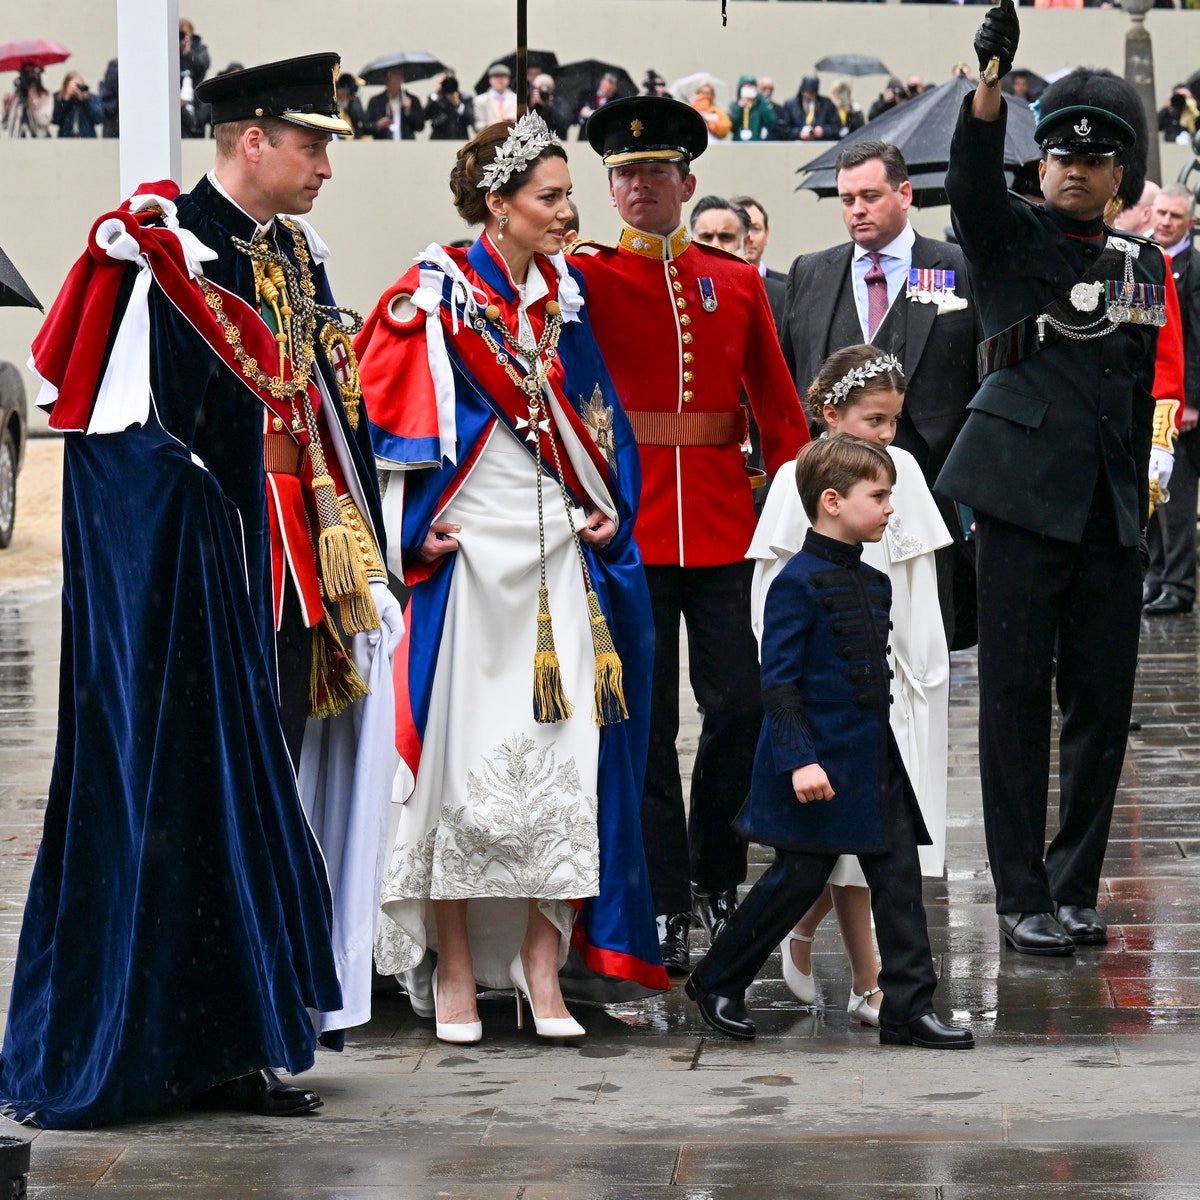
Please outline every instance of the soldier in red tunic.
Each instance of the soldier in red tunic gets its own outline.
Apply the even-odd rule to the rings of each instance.
[[[731,820],[746,797],[761,717],[756,643],[750,625],[749,596],[752,566],[744,557],[756,525],[751,483],[744,465],[748,415],[740,399],[743,387],[761,431],[764,462],[771,473],[792,460],[809,436],[799,399],[780,350],[764,286],[756,270],[737,256],[692,241],[681,214],[697,185],[689,164],[707,145],[707,129],[696,111],[667,98],[639,97],[609,103],[590,118],[586,136],[609,170],[610,190],[624,224],[617,246],[577,242],[573,260],[584,275],[594,331],[639,443],[644,480],[637,536],[645,562],[657,632],[651,736],[641,819],[665,963],[671,972],[687,974],[691,909],[714,936],[736,904],[737,887],[746,877],[745,843],[731,831]],[[687,622],[690,681],[704,715],[686,820],[675,741],[678,729],[680,616]]]

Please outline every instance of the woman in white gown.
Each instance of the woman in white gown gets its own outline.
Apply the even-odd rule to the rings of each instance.
[[[949,659],[938,597],[934,551],[952,541],[915,458],[893,445],[906,385],[899,362],[868,345],[846,347],[829,357],[808,391],[809,411],[832,433],[848,433],[887,446],[898,471],[892,501],[895,510],[882,541],[864,546],[863,561],[888,574],[892,584],[892,626],[890,657],[894,674],[891,726],[934,845],[919,847],[922,873],[939,878],[944,870],[946,819]],[[877,986],[878,967],[871,936],[870,895],[856,857],[842,856],[823,897],[800,921],[781,948],[785,982],[801,1002],[814,1003],[817,993],[811,971],[811,944],[820,921],[834,908],[854,976],[847,1011],[865,1024],[877,1025],[882,995]],[[752,619],[756,635],[761,637],[763,606],[770,583],[802,543],[809,524],[790,472],[780,472],[773,482],[747,557],[757,561],[752,586]]]
[[[628,982],[641,996],[665,987],[638,823],[652,626],[640,557],[632,537],[639,486],[636,446],[590,332],[579,288],[561,253],[570,186],[565,152],[538,116],[487,129],[459,151],[450,182],[459,214],[484,232],[468,251],[432,245],[382,298],[358,343],[361,376],[381,476],[391,569],[413,588],[407,644],[397,656],[398,745],[404,764],[395,792],[399,810],[395,846],[384,884],[376,957],[379,970],[406,977],[415,1008],[436,1017],[439,1038],[469,1042],[481,1037],[475,987],[512,988],[529,999],[539,1034],[560,1037],[584,1033],[565,1007],[558,974],[571,946],[586,973],[611,983]],[[438,953],[431,994],[411,984],[428,948]]]

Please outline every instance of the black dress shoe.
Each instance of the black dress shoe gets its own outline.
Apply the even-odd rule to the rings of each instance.
[[[738,904],[738,890],[736,886],[725,891],[713,891],[693,885],[692,889],[693,903],[693,912],[698,922],[709,933],[710,943],[715,941],[722,931]]]
[[[686,976],[690,973],[689,932],[692,918],[687,912],[658,916],[660,947],[664,965],[669,975]]]
[[[1107,925],[1098,913],[1095,907],[1059,904],[1057,908],[1057,921],[1075,944],[1104,944],[1107,940]]]
[[[1148,616],[1190,614],[1194,606],[1192,601],[1170,590],[1164,590],[1155,599],[1144,605],[1143,612]]]
[[[1159,585],[1154,585],[1149,583],[1143,582],[1142,589],[1142,603],[1143,607],[1155,600],[1161,593],[1161,589]]]
[[[196,1107],[249,1112],[260,1116],[295,1116],[313,1111],[324,1105],[321,1097],[314,1091],[289,1085],[282,1082],[272,1069],[264,1068],[258,1072],[224,1082],[201,1093],[194,1102]]]
[[[696,1003],[702,1018],[709,1027],[720,1033],[743,1040],[754,1039],[756,1031],[754,1023],[749,1019],[743,998],[731,998],[707,992],[692,976],[687,981],[685,988],[686,995]]]
[[[945,1024],[935,1013],[930,1013],[899,1026],[880,1024],[880,1045],[909,1045],[932,1049],[973,1049],[974,1041],[971,1030]]]
[[[1074,954],[1075,944],[1054,916],[1047,912],[1028,913],[999,913],[999,926],[1004,942],[1020,953],[1049,956],[1068,956]]]

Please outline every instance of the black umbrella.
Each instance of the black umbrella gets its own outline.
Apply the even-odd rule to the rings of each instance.
[[[554,73],[559,94],[572,100],[585,91],[594,91],[605,74],[613,74],[617,80],[616,98],[624,98],[638,95],[639,87],[624,68],[600,60],[590,59],[564,64]]]
[[[863,140],[879,140],[895,145],[905,158],[913,183],[914,201],[919,207],[945,203],[944,178],[949,159],[950,144],[964,96],[974,91],[976,84],[966,79],[958,78],[924,92],[912,100],[894,107],[838,142],[798,170],[808,176],[797,188],[814,191],[820,198],[837,195],[834,166],[838,154],[848,146]],[[1040,150],[1032,136],[1036,121],[1026,102],[1008,97],[1009,111],[1003,160],[1008,170],[1040,159]]]
[[[557,55],[552,51],[532,49],[527,51],[526,69],[535,69],[539,72],[554,74],[558,67]],[[493,65],[500,63],[508,67],[513,77],[512,86],[519,98],[523,90],[523,85],[519,85],[516,78],[517,52],[515,51],[501,57],[492,59],[488,64],[489,68]],[[485,93],[489,88],[488,75],[486,69],[476,82],[474,91],[478,94]]]
[[[876,75],[890,76],[894,73],[878,58],[860,54],[835,54],[826,56],[815,64],[815,69],[819,71],[857,77],[861,76]]]
[[[381,55],[365,66],[360,73],[366,85],[385,85],[388,69],[398,68],[402,71],[406,84],[433,77],[448,70],[447,66],[430,53],[421,51],[409,52],[402,51]]]
[[[41,304],[6,254],[0,249],[0,306],[17,307],[33,307],[45,312]]]

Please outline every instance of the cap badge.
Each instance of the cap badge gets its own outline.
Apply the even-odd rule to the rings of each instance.
[[[636,139],[641,136],[644,130],[644,125],[640,120],[635,118],[630,125],[630,129]]]
[[[1080,122],[1073,127],[1075,132],[1078,136],[1086,138],[1091,135],[1092,129],[1086,117],[1084,117]]]

